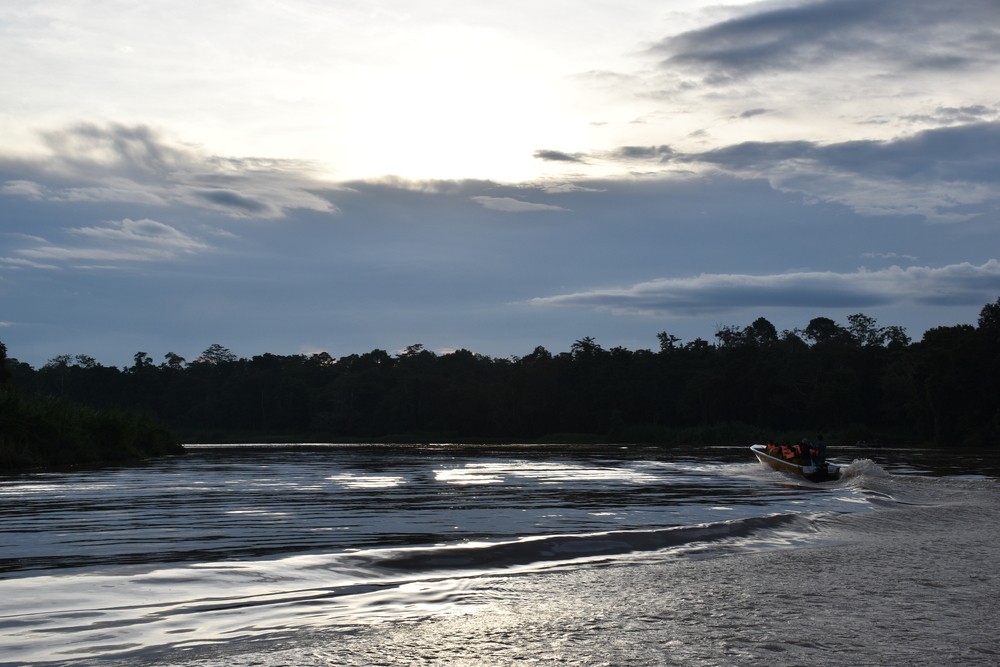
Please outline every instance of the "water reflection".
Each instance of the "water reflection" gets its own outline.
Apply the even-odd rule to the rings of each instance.
[[[344,473],[335,475],[326,478],[326,480],[337,482],[347,488],[388,488],[398,486],[406,481],[404,477],[394,476],[363,475],[351,473]],[[317,489],[322,487],[312,487]]]
[[[278,555],[483,540],[494,541],[536,535],[666,527],[779,512],[852,507],[840,501],[858,496],[850,487],[793,486],[749,460],[745,448],[709,449],[694,454],[646,447],[607,451],[599,448],[512,446],[485,448],[316,446],[310,447],[196,448],[188,455],[154,461],[142,466],[23,475],[0,480],[5,512],[0,527],[0,571],[9,576],[58,569],[272,557]]]
[[[995,484],[975,484],[963,478],[990,469],[989,457],[966,460],[965,469],[948,453],[876,453],[875,458],[892,470],[935,474],[940,465],[958,475],[944,479],[894,475],[869,462],[852,464],[860,473],[851,479],[816,486],[760,467],[743,447],[678,450],[511,446],[493,447],[303,447],[200,448],[189,455],[139,466],[0,477],[0,543],[1,655],[12,664],[40,661],[146,660],[155,654],[175,656],[197,646],[220,645],[227,655],[216,664],[229,664],[229,644],[238,638],[262,647],[296,633],[351,628],[364,623],[470,613],[506,592],[488,581],[499,573],[578,572],[593,562],[663,562],[818,544],[830,537],[830,526],[849,517],[879,520],[872,507],[906,507],[905,535],[914,531],[912,508],[949,508],[949,522],[958,503],[977,493],[987,501],[973,508],[996,507]],[[631,603],[649,588],[650,578],[635,578],[629,596],[615,595],[606,602],[609,617],[619,617],[623,598]],[[739,565],[713,585],[727,595],[743,590],[748,570]],[[670,592],[678,613],[694,606],[712,577],[698,577],[687,599]],[[545,590],[546,615],[565,602],[564,590]],[[751,598],[743,626],[756,628],[760,606]],[[535,655],[535,631],[525,629],[525,655]],[[880,563],[871,573],[881,583],[886,567]],[[591,600],[590,586],[578,590],[580,599]],[[650,609],[660,613],[665,603],[658,598]],[[830,562],[840,562],[844,551],[834,550]],[[839,590],[850,577],[832,578]],[[848,460],[869,454],[861,450],[847,454]],[[892,526],[889,512],[879,525]]]

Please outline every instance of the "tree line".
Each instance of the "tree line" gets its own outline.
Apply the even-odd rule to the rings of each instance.
[[[927,331],[919,342],[912,341],[901,326],[882,326],[864,314],[851,315],[843,325],[823,316],[810,321],[805,328],[779,332],[763,317],[744,327],[722,326],[710,341],[699,338],[686,342],[666,332],[658,334],[658,349],[604,348],[589,336],[574,342],[570,350],[554,354],[539,346],[523,357],[491,358],[464,349],[439,355],[416,343],[395,356],[381,349],[335,358],[325,352],[309,355],[264,354],[242,359],[216,343],[191,362],[171,352],[159,364],[145,352],[136,352],[131,367],[104,366],[87,355],[60,355],[37,369],[11,358],[5,364],[11,383],[28,393],[60,396],[96,408],[140,409],[152,412],[184,440],[228,441],[249,439],[343,441],[553,440],[591,437],[604,441],[653,443],[715,441],[797,432],[839,432],[841,441],[856,437],[953,445],[993,445],[1000,430],[1000,299],[983,307],[976,325],[943,326]]]
[[[62,397],[38,393],[26,395],[10,384],[12,368],[21,369],[24,365],[7,359],[5,346],[0,342],[0,470],[60,465],[90,464],[139,460],[154,456],[179,453],[183,451],[166,428],[148,411],[123,410],[116,407],[98,409],[72,402]]]

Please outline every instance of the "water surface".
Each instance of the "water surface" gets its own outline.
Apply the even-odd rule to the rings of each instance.
[[[697,604],[701,614],[725,614],[739,608],[722,599],[762,577],[746,569],[756,558],[771,563],[823,553],[830,567],[802,566],[801,581],[816,582],[845,567],[845,544],[872,546],[889,535],[955,533],[972,520],[981,536],[996,535],[996,456],[913,450],[838,450],[844,464],[856,459],[843,481],[814,484],[761,468],[744,448],[558,447],[208,446],[139,466],[28,474],[0,479],[4,515],[0,527],[0,663],[211,664],[271,664],[374,664],[479,661],[474,647],[505,627],[509,640],[489,660],[496,665],[542,654],[559,663],[601,664],[615,644],[593,640],[624,631],[616,626],[642,608],[674,609],[674,615],[634,622],[637,640],[612,656],[638,664],[665,664],[664,631],[677,625],[683,599],[713,589],[722,608]],[[537,639],[521,622],[555,633],[557,617],[564,626],[583,628],[558,656],[538,650]],[[464,639],[440,639],[427,660],[396,645],[413,626],[427,639],[447,630]],[[941,548],[919,541],[919,553],[904,552],[896,568],[913,569]],[[736,623],[766,625],[766,615],[750,599]],[[966,574],[986,576],[998,557],[992,546]],[[831,609],[818,598],[815,609],[787,599],[782,613],[808,614]],[[859,601],[890,616],[894,605],[858,597],[843,609],[857,614]],[[801,650],[788,652],[788,638],[772,637],[781,650],[754,649],[802,660]],[[678,647],[669,655],[690,665],[695,656]],[[709,652],[705,664],[726,664],[725,653]],[[934,627],[970,634],[968,623]],[[604,617],[608,623],[591,627],[585,616]],[[870,573],[877,563],[858,562],[857,570]],[[909,515],[904,532],[895,523]]]

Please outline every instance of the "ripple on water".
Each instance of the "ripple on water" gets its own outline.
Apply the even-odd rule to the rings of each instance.
[[[972,543],[940,528],[975,520],[967,496],[990,482],[906,479],[869,468],[838,484],[793,483],[735,455],[733,461],[654,460],[600,457],[539,461],[536,457],[414,456],[402,452],[380,458],[333,450],[318,454],[279,451],[185,457],[144,466],[0,481],[0,492],[17,501],[3,523],[0,553],[10,578],[0,583],[6,614],[0,621],[2,653],[20,662],[126,654],[137,660],[238,664],[253,651],[260,663],[359,664],[431,656],[455,665],[488,657],[494,665],[529,659],[586,664],[741,663],[780,653],[789,665],[816,652],[823,640],[782,634],[781,619],[819,618],[830,623],[871,603],[864,594],[889,595],[873,571],[883,562],[851,561],[864,572],[848,577],[843,559],[893,551],[887,537],[921,532],[927,539],[908,543],[893,567],[914,570],[920,550],[934,549],[953,562]],[[822,575],[776,585],[757,574],[762,569],[798,568],[805,553]],[[934,571],[909,575],[908,587],[931,591]],[[987,550],[976,555],[987,564],[996,556]],[[58,492],[35,493],[35,481]],[[894,512],[871,512],[876,500]],[[760,618],[760,609],[773,609],[775,617]],[[964,591],[960,577],[947,584]],[[489,484],[460,483],[478,477]],[[968,594],[962,603],[982,602]],[[819,612],[810,601],[825,601]]]

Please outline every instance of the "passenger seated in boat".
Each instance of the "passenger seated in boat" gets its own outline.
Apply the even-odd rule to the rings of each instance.
[[[781,452],[781,458],[791,462],[795,457],[795,453],[789,442],[786,441],[780,448]]]
[[[798,465],[811,465],[811,446],[809,442],[805,437],[800,442],[795,445],[796,455],[796,461],[793,461]]]
[[[776,458],[780,458],[781,455],[779,446],[771,440],[769,440],[765,446],[765,453]]]

